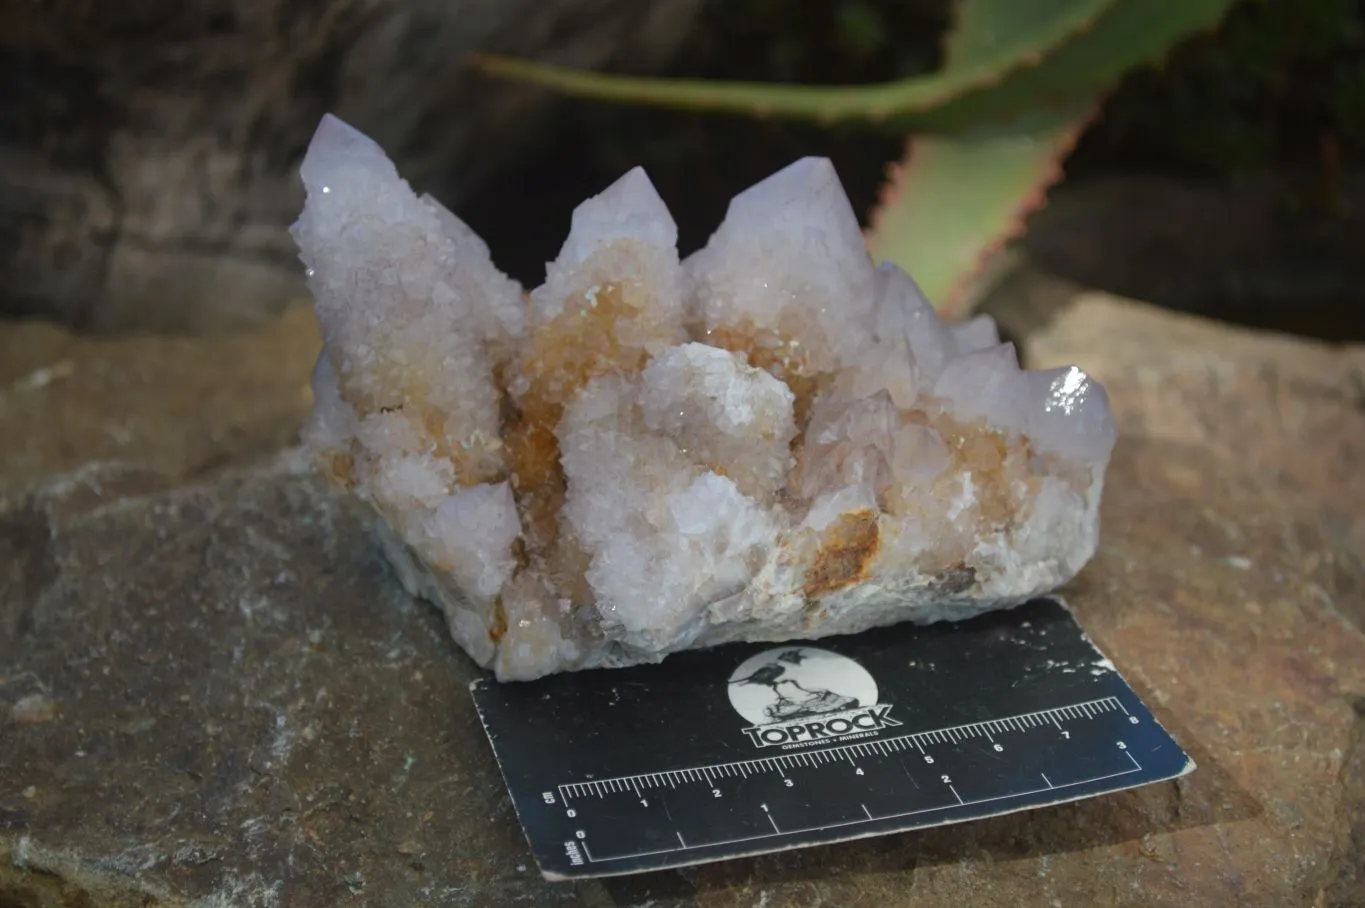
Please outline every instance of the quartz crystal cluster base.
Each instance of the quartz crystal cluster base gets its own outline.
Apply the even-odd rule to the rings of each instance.
[[[308,201],[293,231],[302,253],[325,342],[313,379],[315,405],[304,438],[321,471],[372,510],[388,556],[408,589],[439,604],[459,645],[502,680],[529,679],[558,671],[658,661],[671,652],[740,640],[776,641],[854,632],[899,621],[933,622],[1016,605],[1071,578],[1095,551],[1102,483],[1116,433],[1104,391],[1077,368],[1025,372],[988,317],[945,325],[903,270],[871,262],[850,204],[828,160],[803,158],[736,196],[706,247],[680,261],[674,220],[642,169],[635,169],[575,210],[569,235],[542,285],[528,292],[495,268],[486,244],[434,199],[413,192],[378,145],[330,115],[320,125],[301,168]]]

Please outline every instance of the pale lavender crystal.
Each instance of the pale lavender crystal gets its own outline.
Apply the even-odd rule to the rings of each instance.
[[[559,255],[529,295],[494,267],[487,246],[456,215],[407,186],[378,145],[337,119],[326,117],[302,165],[308,201],[295,229],[326,344],[314,375],[315,406],[304,440],[322,470],[373,510],[379,536],[403,584],[444,609],[452,635],[475,660],[510,680],[581,668],[658,661],[670,652],[740,640],[779,640],[852,632],[893,622],[960,618],[1024,601],[1070,580],[1096,549],[1099,499],[1116,432],[1104,390],[1077,368],[1025,371],[988,316],[945,325],[907,273],[869,258],[854,212],[828,160],[804,158],[739,194],[705,248],[680,262],[675,222],[644,171],[637,168],[579,206]],[[527,486],[530,475],[551,477],[548,486]]]
[[[788,333],[817,372],[835,369],[855,355],[871,331],[870,314],[876,302],[875,269],[864,244],[857,218],[830,161],[819,158],[803,158],[737,195],[730,204],[727,215],[708,243],[685,262],[694,286],[694,312],[703,333],[724,328]]]

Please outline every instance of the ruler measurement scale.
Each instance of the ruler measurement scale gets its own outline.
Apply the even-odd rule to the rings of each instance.
[[[676,792],[680,786],[706,783],[714,793],[716,780],[745,780],[766,773],[778,773],[789,790],[796,785],[783,770],[816,769],[844,762],[851,762],[859,776],[864,773],[852,757],[876,758],[911,752],[926,759],[925,766],[935,765],[935,757],[924,749],[951,747],[973,739],[985,738],[994,753],[1004,753],[1004,746],[993,737],[1051,727],[1069,741],[1071,732],[1062,725],[1109,715],[1120,717],[1128,726],[1140,724],[1117,697],[1109,696],[1057,707],[869,741],[794,752],[768,757],[557,785],[558,800],[567,819],[580,826],[586,801],[630,793],[647,808],[646,791]],[[886,813],[873,813],[861,799],[857,804],[858,816],[806,826],[779,826],[767,803],[760,802],[758,809],[772,830],[723,839],[685,839],[681,830],[673,830],[674,845],[624,853],[592,852],[591,835],[583,828],[574,829],[573,841],[565,841],[566,850],[579,849],[588,863],[602,864],[804,834],[844,829],[939,812],[947,814],[984,805],[1062,791],[1058,800],[1068,800],[1065,791],[1142,772],[1143,768],[1122,739],[1114,741],[1118,757],[1128,767],[1055,785],[1043,770],[1037,774],[1042,784],[997,795],[964,799],[946,772],[939,775],[952,798],[940,804]],[[541,794],[547,807],[557,800],[550,791]],[[940,757],[939,769],[952,767]]]
[[[922,829],[1078,800],[1183,776],[1195,767],[1057,599],[1045,599],[954,625],[900,626],[825,641],[735,645],[673,656],[662,665],[584,673],[513,684],[476,681],[472,693],[537,862],[548,880],[612,876]],[[963,723],[964,714],[989,717]]]
[[[847,745],[824,748],[814,748],[778,756],[628,776],[558,785],[559,796],[567,803],[569,797],[581,798],[590,793],[600,796],[625,790],[622,786],[661,787],[665,781],[675,788],[677,783],[701,781],[704,773],[731,774],[778,770],[802,765],[813,766],[815,757],[822,763],[843,759],[845,753],[866,756],[876,753],[886,757],[913,745],[922,752],[922,744],[953,743],[983,734],[990,739],[989,728],[995,725],[997,733],[1035,728],[1051,724],[1061,730],[1060,721],[1093,717],[1101,713],[1120,709],[1134,725],[1136,721],[1116,697],[1105,697],[1081,703],[1006,717]]]

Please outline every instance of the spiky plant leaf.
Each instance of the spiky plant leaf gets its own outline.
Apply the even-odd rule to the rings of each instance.
[[[1023,229],[1026,215],[1044,201],[1047,188],[1060,177],[1064,160],[1094,109],[1092,105],[1073,104],[1056,110],[1029,115],[1004,126],[952,137],[926,136],[910,138],[904,162],[894,166],[866,234],[874,259],[894,262],[912,274],[930,301],[948,318],[966,315],[969,288],[994,254]]]
[[[476,55],[471,62],[489,73],[537,84],[566,94],[611,101],[756,116],[777,116],[828,122],[853,120],[886,121],[928,130],[961,131],[1034,106],[1090,97],[1109,88],[1131,67],[1155,58],[1186,37],[1216,24],[1237,0],[959,0],[946,65],[936,73],[878,85],[827,87],[607,75],[504,57]]]
[[[951,65],[935,73],[878,85],[826,87],[612,75],[494,55],[473,55],[469,61],[485,72],[538,85],[565,94],[608,101],[757,116],[779,116],[827,122],[860,119],[876,121],[911,112],[931,110],[969,92],[999,83],[1015,70],[1035,66],[1052,50],[1084,32],[1105,10],[1121,0],[961,0],[960,20],[967,28]]]
[[[530,81],[571,94],[625,102],[819,120],[889,120],[896,130],[930,135],[911,140],[907,159],[884,194],[868,234],[869,246],[879,258],[894,260],[915,275],[932,301],[949,312],[962,307],[968,287],[994,251],[1022,229],[1026,213],[1043,201],[1046,188],[1060,175],[1060,164],[1098,100],[1131,68],[1159,57],[1182,39],[1218,23],[1237,0],[957,0],[955,24],[946,38],[944,67],[935,74],[877,86],[826,88],[606,76],[500,58],[481,58],[486,70]]]
[[[1086,103],[1111,90],[1129,70],[1158,60],[1179,42],[1216,26],[1239,0],[1123,0],[1109,5],[1085,32],[1053,49],[1038,65],[1015,70],[1006,81],[979,90],[966,92],[933,109],[908,110],[894,121],[896,128],[950,134],[974,129],[979,124],[995,122],[1043,106]],[[950,35],[946,47],[951,53],[955,42],[969,40],[963,31],[970,23],[963,19],[960,28]],[[962,0],[963,13],[976,8],[980,0]]]
[[[1111,6],[1084,36],[1061,47],[1043,64],[1015,72],[1007,82],[987,90],[968,93],[932,112],[903,118],[900,125],[939,132],[910,139],[903,163],[897,166],[871,218],[867,241],[875,257],[896,262],[915,276],[929,299],[949,317],[962,317],[977,300],[972,294],[992,257],[1024,229],[1026,215],[1045,201],[1046,189],[1062,175],[1062,163],[1105,92],[1124,70],[1162,53],[1162,37],[1217,21],[1234,0],[1183,0],[1178,4],[1151,3],[1147,0],[1123,0]],[[980,44],[996,39],[985,4],[963,0],[955,28],[944,45],[947,68],[963,53],[979,52]]]

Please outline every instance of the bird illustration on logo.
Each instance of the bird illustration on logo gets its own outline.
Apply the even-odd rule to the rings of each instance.
[[[858,697],[842,694],[819,686],[806,687],[796,676],[800,673],[793,670],[800,667],[819,651],[806,652],[799,648],[784,650],[755,666],[745,675],[730,679],[730,685],[753,685],[768,688],[776,698],[762,707],[763,715],[771,722],[789,721],[857,708],[862,704]]]

